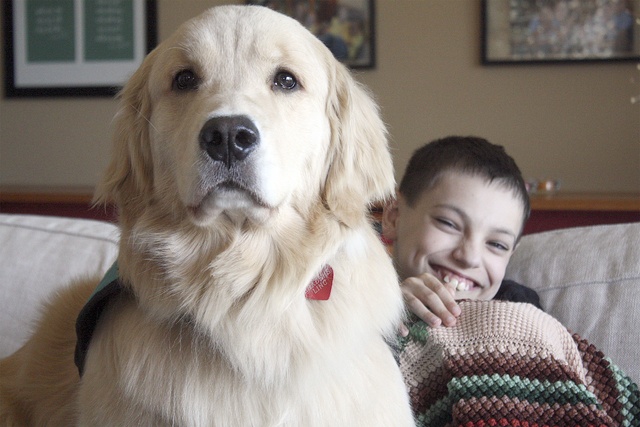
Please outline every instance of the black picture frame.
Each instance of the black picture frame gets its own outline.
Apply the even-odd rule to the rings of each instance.
[[[130,22],[123,25],[131,25],[135,35],[130,41],[129,51],[135,52],[132,57],[125,60],[96,60],[90,61],[78,57],[91,55],[86,47],[91,41],[83,40],[85,48],[80,54],[76,43],[74,51],[75,59],[64,61],[53,60],[28,61],[26,34],[30,23],[27,19],[44,16],[37,24],[47,28],[35,30],[45,34],[49,31],[58,31],[61,35],[65,30],[57,30],[48,24],[56,25],[57,10],[48,9],[51,13],[47,16],[45,11],[32,10],[31,15],[27,18],[27,3],[23,0],[2,0],[3,33],[5,49],[4,66],[4,94],[6,98],[37,97],[112,97],[120,90],[126,79],[140,64],[144,58],[157,44],[157,7],[156,0],[131,0],[133,8]],[[65,8],[72,2],[76,12],[80,1],[83,12],[87,6],[97,15],[102,12],[101,23],[106,22],[104,31],[108,31],[109,19],[113,19],[113,14],[108,16],[109,10],[96,10],[102,3],[87,4],[92,0],[63,0]],[[96,29],[93,47],[99,47],[110,42],[104,36],[100,39]],[[111,67],[118,72],[113,74],[114,81],[106,81],[112,78],[95,70]],[[61,4],[54,0],[47,0],[48,3],[39,2],[42,7],[51,6],[55,8]],[[77,16],[74,12],[73,31],[78,33]],[[46,55],[46,40],[39,48]],[[21,75],[32,75],[26,82],[21,80]],[[83,35],[90,30],[86,25],[81,30]],[[16,20],[16,9],[22,19]],[[71,79],[80,78],[73,81],[58,81],[66,79]],[[34,67],[38,72],[33,72]],[[120,78],[114,77],[121,74]],[[36,8],[38,4],[32,6]]]
[[[577,1],[569,0],[481,0],[482,30],[481,62],[486,65],[520,64],[579,63],[592,63],[634,61],[640,61],[640,26],[636,22],[636,14],[640,13],[640,0]]]
[[[338,60],[353,69],[374,69],[376,64],[375,47],[375,0],[246,0],[245,3],[265,6],[294,18],[320,39],[332,52]]]

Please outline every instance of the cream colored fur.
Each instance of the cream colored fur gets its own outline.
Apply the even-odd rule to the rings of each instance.
[[[402,317],[402,301],[395,271],[367,216],[368,204],[391,195],[394,183],[385,129],[373,100],[319,41],[291,19],[261,7],[233,6],[215,8],[187,23],[149,55],[122,92],[112,159],[98,193],[98,200],[118,205],[122,235],[118,260],[122,279],[134,296],[119,296],[104,312],[92,340],[82,379],[73,364],[75,317],[100,278],[74,284],[50,301],[33,337],[18,352],[0,362],[0,420],[4,425],[181,426],[404,426],[413,424],[405,387],[385,338],[392,339]],[[220,176],[230,173],[212,162],[198,144],[199,131],[211,117],[242,114],[252,120],[261,135],[258,147],[244,160],[241,179],[249,188],[220,186]],[[333,290],[328,301],[306,300],[304,290],[326,263],[334,269]],[[175,75],[189,68],[200,78],[196,90],[179,91],[172,86]],[[298,79],[298,86],[290,92],[273,85],[274,76],[285,69]]]

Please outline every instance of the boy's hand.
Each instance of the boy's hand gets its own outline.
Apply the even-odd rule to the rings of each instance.
[[[405,302],[410,310],[429,325],[435,327],[440,325],[449,326],[454,326],[461,311],[454,298],[455,294],[455,290],[452,285],[448,285],[444,284],[431,274],[426,273],[416,277],[409,277],[400,284]],[[408,332],[405,327],[401,327],[400,333],[405,337]]]

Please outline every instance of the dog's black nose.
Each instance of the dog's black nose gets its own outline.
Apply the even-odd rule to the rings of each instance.
[[[235,161],[242,161],[256,148],[259,143],[259,133],[253,122],[247,116],[223,116],[213,118],[207,121],[200,132],[199,141],[201,148],[206,151],[213,160],[223,162],[229,167]]]

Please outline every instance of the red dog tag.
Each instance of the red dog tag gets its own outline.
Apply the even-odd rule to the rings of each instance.
[[[312,300],[328,300],[331,292],[334,274],[333,270],[330,265],[325,265],[307,288],[305,292],[305,298]]]

